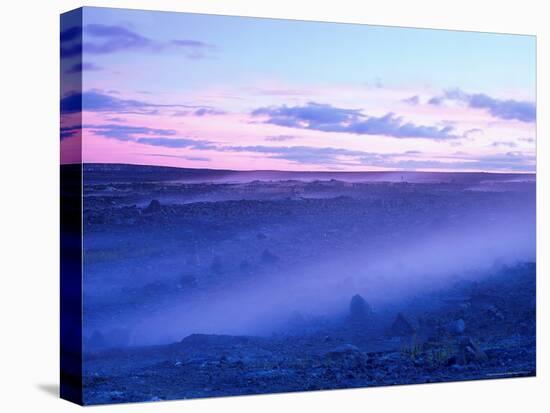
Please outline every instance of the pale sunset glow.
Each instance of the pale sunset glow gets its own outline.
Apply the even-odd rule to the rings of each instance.
[[[83,8],[82,63],[72,51],[80,40],[71,36],[70,27],[62,35],[62,66],[67,77],[82,78],[82,94],[72,89],[62,90],[62,163],[79,162],[78,113],[82,104],[82,161],[86,163],[121,163],[238,170],[356,171],[385,170],[531,172],[536,170],[535,37],[526,36],[280,20],[91,8]]]

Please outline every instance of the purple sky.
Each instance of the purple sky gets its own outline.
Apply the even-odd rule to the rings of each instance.
[[[62,67],[65,85],[62,91],[62,163],[77,161],[79,109],[82,101],[82,158],[84,162],[113,162],[205,168],[304,170],[418,170],[535,172],[535,37],[384,27],[94,8],[83,9],[83,59],[80,65],[78,55],[80,40],[74,25],[65,20],[62,33]],[[71,87],[82,76],[82,93]]]

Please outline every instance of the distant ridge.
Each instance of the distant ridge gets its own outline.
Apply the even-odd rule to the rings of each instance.
[[[371,171],[357,172],[335,171],[296,171],[260,170],[240,171],[236,170],[187,168],[147,165],[98,163],[85,163],[83,167],[85,182],[90,183],[123,182],[163,182],[170,181],[193,182],[249,182],[257,180],[268,181],[293,180],[321,181],[332,180],[338,180],[350,182],[398,182],[421,183],[453,183],[472,184],[487,180],[496,181],[535,181],[535,174],[517,173],[463,172],[433,172],[411,171]]]

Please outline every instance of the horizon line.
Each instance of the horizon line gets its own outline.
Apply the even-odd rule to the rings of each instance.
[[[505,174],[528,175],[536,175],[536,170],[532,172],[512,171],[513,172],[495,171],[485,171],[481,170],[475,171],[460,171],[406,170],[387,170],[381,171],[371,170],[349,171],[335,171],[331,170],[315,171],[309,170],[305,171],[293,170],[261,169],[240,170],[234,169],[199,168],[193,167],[186,167],[172,166],[153,164],[141,164],[113,162],[77,162],[75,163],[62,163],[59,165],[113,165],[130,166],[153,167],[177,169],[206,170],[222,172],[232,172],[236,173],[243,172],[267,172],[290,173],[331,173],[340,174],[363,173],[432,173],[463,174],[477,174],[481,173],[486,174]]]

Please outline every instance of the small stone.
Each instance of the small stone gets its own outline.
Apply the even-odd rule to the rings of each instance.
[[[338,365],[340,370],[349,372],[353,370],[364,370],[367,366],[369,359],[366,353],[362,352],[359,348],[351,344],[343,344],[336,347],[332,350],[326,353],[325,356],[329,364],[334,364]]]
[[[453,321],[449,323],[448,328],[449,332],[460,335],[464,333],[465,329],[465,323],[463,319],[459,319]]]
[[[360,351],[358,347],[354,345],[350,344],[343,344],[336,347],[332,350],[327,353],[328,354],[332,355],[341,354],[349,354],[353,353],[358,352]]]
[[[465,364],[473,362],[478,363],[488,361],[488,356],[471,338],[467,337],[461,341],[460,346],[463,361]]]

